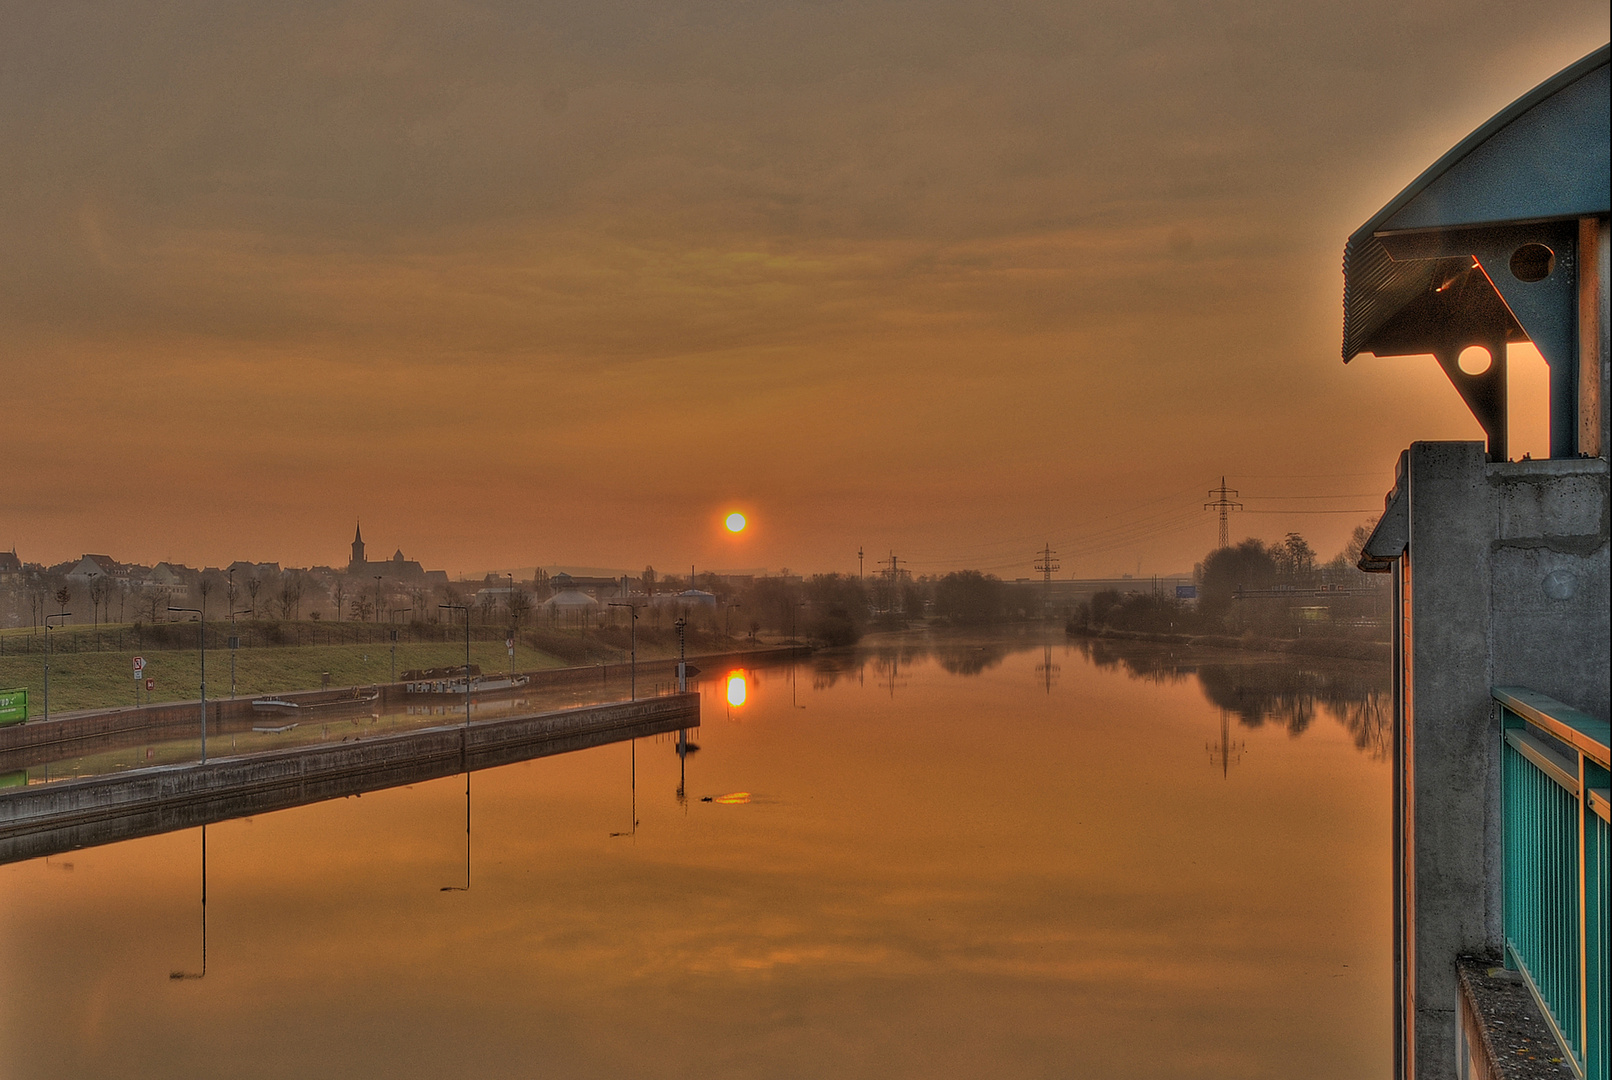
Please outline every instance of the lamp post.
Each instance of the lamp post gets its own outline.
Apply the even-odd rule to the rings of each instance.
[[[636,701],[636,622],[639,618],[638,610],[641,605],[630,602],[614,602],[609,602],[610,607],[624,607],[630,609],[630,657],[630,700]]]
[[[391,682],[396,683],[396,653],[398,637],[398,631],[394,628],[389,631],[391,658]],[[389,622],[394,622],[397,614],[406,611],[413,611],[412,607],[402,607],[404,608],[391,609]]]
[[[171,613],[194,613],[199,615],[200,667],[201,760],[204,764],[206,760],[206,693],[205,670],[205,613],[203,609],[182,608],[169,606],[167,610]]]
[[[461,886],[452,885],[440,887],[439,891],[470,891],[471,885],[471,796],[470,773],[467,766],[465,773],[466,785],[466,810],[465,814],[466,826],[466,869],[465,884]]]
[[[71,617],[72,613],[66,611],[46,615],[44,627],[45,633],[44,688],[44,720],[49,720],[49,686],[51,643],[50,631],[51,627],[51,619],[58,618]]]
[[[250,614],[255,615],[255,609],[249,608],[237,611],[232,609],[230,613],[231,631],[228,644],[230,652],[231,666],[231,685],[230,696],[233,701],[236,695],[236,651],[238,647],[238,637],[235,632],[234,621],[236,616],[242,614]],[[229,589],[233,594],[233,583]]]
[[[462,756],[468,772],[468,733],[471,715],[470,632],[470,610],[467,605],[447,604],[439,604],[439,609],[463,611],[466,615],[465,656],[464,674],[465,688],[465,721],[462,738]],[[467,806],[468,804],[468,784],[467,786]]]
[[[197,972],[187,972],[183,970],[172,970],[169,976],[171,980],[182,980],[201,979],[205,977],[207,968],[207,921],[206,917],[207,885],[206,825],[201,826],[201,970]]]
[[[806,708],[798,703],[796,687],[797,661],[796,655],[799,645],[798,638],[794,631],[795,618],[800,608],[807,606],[807,602],[797,602],[792,610],[791,678],[790,676],[791,688],[792,706],[799,708]]]
[[[679,693],[687,693],[687,686],[685,641],[686,619],[680,616],[673,624],[678,637],[679,651],[679,659],[677,667],[678,687]]]

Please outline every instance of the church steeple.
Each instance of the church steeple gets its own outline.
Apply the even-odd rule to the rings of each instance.
[[[351,546],[352,554],[349,567],[361,567],[365,562],[365,545],[361,533],[361,524],[355,526],[355,538]]]

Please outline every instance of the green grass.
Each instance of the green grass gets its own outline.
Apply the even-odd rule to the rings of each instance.
[[[157,681],[150,702],[193,700],[199,695],[200,673],[195,624],[163,624],[138,630],[133,626],[71,627],[55,633],[51,663],[51,713],[134,705],[136,699],[131,660],[136,654],[146,657],[146,676]],[[332,688],[392,681],[391,643],[271,644],[333,634],[385,636],[384,623],[244,623],[236,628],[244,646],[236,651],[236,697],[320,688],[326,671]],[[506,653],[503,628],[474,625],[470,659],[486,673],[625,661],[630,638],[625,625],[587,631],[526,627],[521,630],[513,662]],[[43,652],[21,652],[30,631],[20,628],[0,631],[0,688],[28,687],[31,719],[43,714]],[[396,648],[396,671],[463,664],[464,638],[445,641],[398,641]],[[207,660],[208,699],[228,698],[230,692],[230,652],[223,645],[228,629],[210,621]],[[640,660],[676,656],[676,634],[669,628],[640,625],[636,637]],[[689,630],[689,654],[738,646],[708,630]],[[436,636],[443,628],[432,625],[402,629],[403,636]],[[137,636],[145,640],[138,652],[132,647]],[[31,647],[37,651],[43,642],[36,634]],[[125,648],[115,648],[121,634]]]
[[[391,652],[388,644],[242,648],[235,653],[237,697],[320,688],[324,671],[329,673],[332,688],[391,681]],[[135,705],[135,685],[132,675],[133,652],[54,653],[51,658],[51,712]],[[197,651],[158,650],[145,652],[147,677],[156,680],[151,702],[193,700],[199,695],[200,661]],[[471,661],[488,673],[504,671],[513,663],[515,671],[565,666],[560,658],[519,644],[512,663],[501,641],[472,641]],[[0,657],[0,688],[28,687],[31,719],[43,712],[43,654]],[[463,643],[398,643],[396,664],[399,677],[407,669],[463,664],[466,649]],[[230,693],[230,652],[210,649],[207,656],[208,698],[227,698]]]

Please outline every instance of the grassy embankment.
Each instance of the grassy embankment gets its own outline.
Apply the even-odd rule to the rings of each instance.
[[[192,625],[184,628],[185,647],[172,647],[181,636],[165,632],[163,643],[148,641],[142,649],[106,647],[123,631],[126,644],[134,635],[132,627],[102,626],[99,637],[82,627],[70,628],[58,640],[51,659],[51,713],[135,705],[132,657],[145,656],[147,677],[156,681],[150,702],[194,700],[199,694],[200,663]],[[389,682],[393,670],[390,642],[274,645],[262,642],[275,638],[289,642],[324,634],[362,631],[365,624],[282,623],[275,627],[260,627],[236,653],[236,697],[320,688],[327,671],[331,688]],[[471,641],[470,660],[486,673],[626,661],[630,635],[624,625],[587,631],[541,628],[522,629],[512,662],[505,649],[501,629],[477,626],[475,632],[490,638]],[[26,629],[0,631],[0,688],[28,687],[31,718],[43,712],[43,657],[36,638],[33,652],[20,653]],[[408,669],[453,666],[464,663],[464,644],[462,640],[397,642],[396,671],[399,676]],[[639,625],[636,650],[640,661],[677,656],[674,631]],[[230,696],[230,652],[210,642],[207,657],[208,695],[211,700]],[[712,632],[690,630],[688,646],[690,654],[741,646]],[[158,628],[146,627],[147,638],[157,635]],[[75,643],[65,638],[76,631],[81,635]]]
[[[389,644],[340,644],[334,645],[242,648],[236,652],[236,695],[243,696],[320,688],[324,672],[328,671],[332,688],[389,681],[392,668]],[[51,658],[51,712],[135,705],[132,659],[135,652],[55,653]],[[200,662],[197,650],[145,650],[147,677],[156,680],[151,702],[194,700],[199,694]],[[43,707],[43,654],[0,657],[0,688],[29,687],[31,716],[39,716]],[[397,647],[397,670],[463,664],[464,644],[400,642]],[[208,697],[216,699],[230,696],[230,652],[210,649],[207,657]],[[488,673],[506,670],[511,662],[501,641],[472,641],[471,661]],[[517,671],[563,666],[562,660],[521,644],[512,663]]]

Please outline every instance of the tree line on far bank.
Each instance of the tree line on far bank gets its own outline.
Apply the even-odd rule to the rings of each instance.
[[[1290,533],[1281,541],[1269,544],[1254,538],[1210,552],[1195,569],[1197,597],[1189,599],[1150,593],[1099,592],[1072,612],[1066,628],[1072,633],[1094,634],[1109,630],[1149,633],[1221,634],[1290,637],[1312,634],[1379,640],[1386,634],[1389,611],[1389,582],[1384,576],[1361,573],[1355,564],[1375,522],[1358,525],[1345,549],[1325,564],[1318,563],[1316,553],[1300,533]]]

